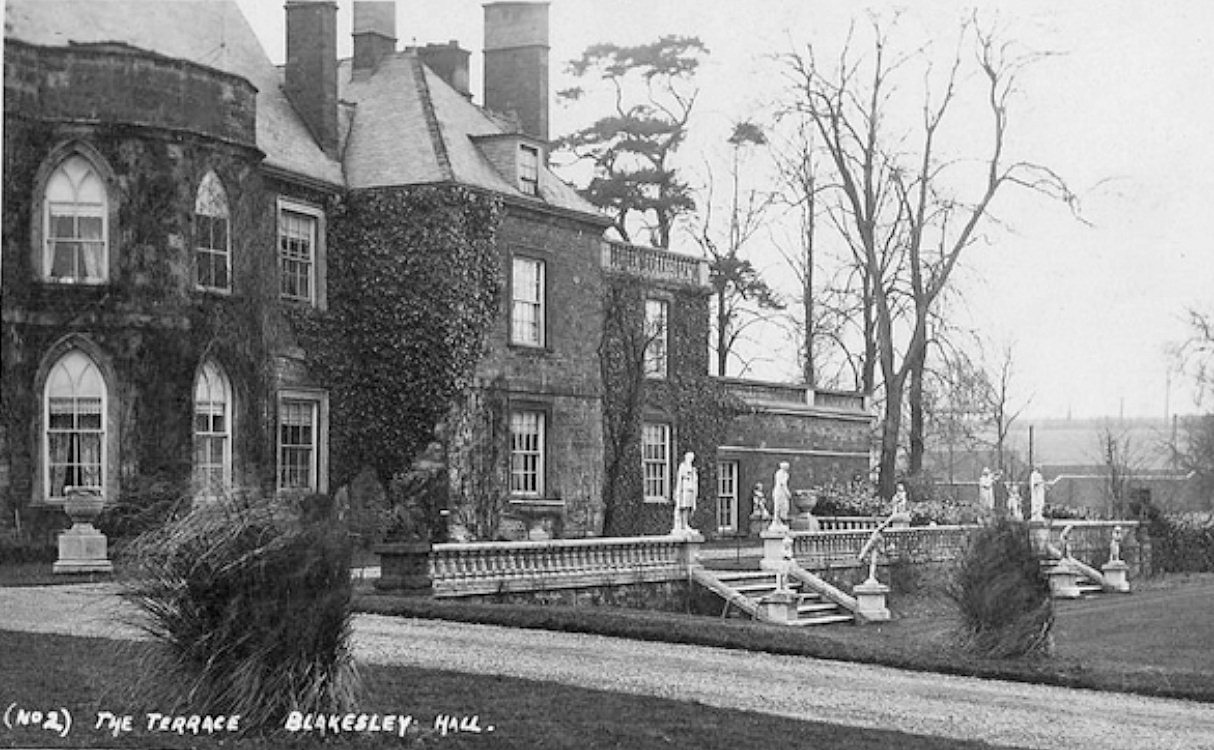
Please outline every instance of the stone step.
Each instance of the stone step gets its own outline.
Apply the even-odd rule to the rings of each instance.
[[[828,612],[833,611],[838,611],[840,607],[832,602],[803,601],[798,606],[798,613]]]
[[[825,625],[848,622],[854,622],[853,616],[849,614],[838,614],[836,615],[824,615],[815,617],[799,619],[793,622],[788,625],[799,627]]]

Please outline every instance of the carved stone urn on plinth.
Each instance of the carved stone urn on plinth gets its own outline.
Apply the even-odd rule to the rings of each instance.
[[[74,523],[71,528],[61,533],[58,539],[59,556],[53,567],[53,573],[111,573],[114,569],[108,557],[107,538],[92,524],[104,509],[104,499],[98,489],[81,487],[67,487],[64,510]]]

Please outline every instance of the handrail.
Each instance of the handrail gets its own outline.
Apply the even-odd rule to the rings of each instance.
[[[794,578],[820,595],[854,614],[858,613],[858,604],[857,600],[829,583],[798,565],[794,563],[789,570],[790,576]]]

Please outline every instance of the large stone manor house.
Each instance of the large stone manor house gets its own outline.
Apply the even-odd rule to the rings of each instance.
[[[645,377],[662,381],[675,367],[707,372],[707,266],[698,258],[606,240],[607,220],[548,168],[548,3],[492,2],[485,5],[484,91],[480,106],[469,89],[469,53],[452,42],[399,49],[394,2],[354,2],[352,58],[337,58],[337,4],[329,0],[286,0],[286,65],[273,65],[235,3],[224,0],[8,0],[5,17],[4,84],[2,409],[0,413],[0,532],[45,538],[67,523],[60,509],[67,486],[94,487],[112,503],[167,478],[189,477],[204,493],[251,481],[269,490],[329,492],[329,389],[309,368],[287,311],[329,305],[326,273],[332,205],[345,193],[422,185],[460,185],[501,198],[505,216],[497,237],[504,298],[470,393],[499,392],[506,412],[498,466],[488,467],[506,497],[504,535],[600,534],[604,491],[604,378],[600,354],[606,293],[613,285],[639,289],[644,298],[641,324],[658,333],[646,354]],[[747,408],[715,451],[702,457],[700,528],[711,533],[744,532],[753,482],[768,481],[779,459],[792,461],[803,486],[867,471],[869,414],[862,395],[821,392],[807,386],[727,381]],[[649,403],[635,435],[645,503],[656,510],[650,533],[662,533],[682,445],[678,419]],[[696,318],[691,339],[670,336],[679,314]],[[453,487],[453,504],[465,502],[466,477]],[[449,444],[449,464],[459,466],[459,444]]]

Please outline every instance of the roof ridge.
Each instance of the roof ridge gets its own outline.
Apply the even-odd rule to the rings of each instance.
[[[431,92],[426,76],[425,67],[419,57],[413,55],[410,60],[413,67],[413,73],[417,84],[422,111],[426,120],[427,128],[435,154],[436,161],[445,178],[454,181],[455,177],[447,149],[431,96]]]

